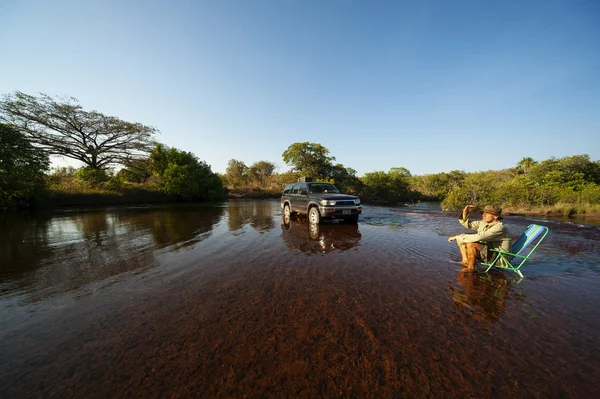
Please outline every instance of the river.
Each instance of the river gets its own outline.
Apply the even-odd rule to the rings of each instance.
[[[551,232],[523,268],[524,280],[509,272],[460,273],[458,248],[446,238],[464,231],[453,214],[442,212],[436,204],[401,207],[365,206],[358,225],[330,222],[311,227],[304,219],[283,220],[278,201],[271,200],[234,200],[214,204],[57,211],[28,217],[4,214],[0,219],[0,398],[118,398],[257,397],[489,398],[526,397],[592,398],[600,391],[600,226],[588,224],[511,216],[503,220],[516,237],[531,223],[546,224]]]

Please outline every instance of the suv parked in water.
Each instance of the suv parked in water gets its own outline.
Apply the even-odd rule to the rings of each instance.
[[[304,178],[297,182],[286,186],[280,200],[284,216],[290,216],[296,214],[301,214],[308,215],[309,222],[319,224],[322,218],[337,219],[341,219],[357,224],[359,215],[363,212],[359,197],[340,193],[339,191],[333,184],[324,182],[314,182],[309,178]]]

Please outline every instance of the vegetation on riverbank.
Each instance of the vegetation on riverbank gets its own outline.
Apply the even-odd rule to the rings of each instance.
[[[291,144],[282,154],[283,160],[291,169],[277,174],[273,162],[262,160],[247,166],[240,160],[230,159],[225,174],[216,174],[192,153],[172,148],[154,141],[155,128],[110,117],[95,111],[87,112],[73,99],[60,101],[45,95],[35,97],[16,92],[0,101],[0,133],[0,210],[33,207],[77,206],[219,200],[227,198],[278,198],[284,187],[304,176],[333,183],[343,191],[361,196],[364,203],[383,204],[399,204],[430,200],[440,201],[443,210],[455,211],[467,204],[481,206],[491,203],[502,206],[506,213],[518,214],[575,215],[600,216],[600,161],[592,161],[587,154],[539,161],[524,157],[515,167],[503,170],[474,172],[452,171],[414,177],[405,167],[367,173],[359,177],[354,169],[337,163],[327,148],[318,143],[300,142]],[[58,168],[48,174],[49,155],[62,155],[79,161],[85,166],[81,168]]]

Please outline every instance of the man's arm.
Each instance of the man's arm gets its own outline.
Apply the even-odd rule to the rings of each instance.
[[[460,215],[459,218],[459,223],[464,227],[468,229],[475,230],[477,230],[480,222],[476,221],[472,221],[468,218],[472,210],[476,208],[476,206],[474,205],[467,205],[463,210]]]
[[[461,214],[461,217],[458,218],[461,220],[467,220],[469,215],[474,208],[475,210],[476,206],[474,205],[466,205]]]
[[[463,242],[468,243],[482,241],[489,241],[487,242],[496,241],[501,241],[504,235],[502,223],[496,223],[488,229],[479,233],[469,234],[465,234],[463,237]]]
[[[476,230],[479,222],[470,221],[468,217],[470,213],[477,206],[473,205],[466,205],[459,216],[459,221],[465,228],[470,229]],[[460,237],[464,237],[466,234],[460,234],[460,235],[449,237],[447,241],[451,242],[456,240]]]

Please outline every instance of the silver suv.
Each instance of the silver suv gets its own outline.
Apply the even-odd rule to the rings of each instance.
[[[284,216],[291,216],[295,214],[299,214],[308,215],[309,222],[317,224],[324,218],[333,219],[341,219],[353,223],[357,223],[359,216],[362,212],[362,207],[359,197],[340,193],[339,191],[333,184],[324,182],[313,182],[308,180],[286,185],[280,201]]]

